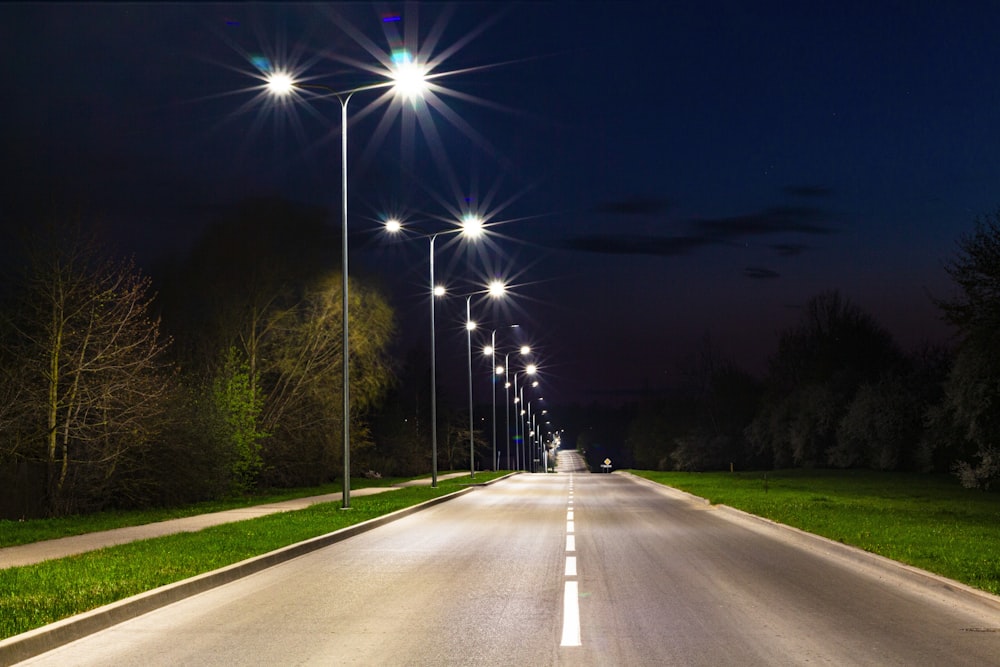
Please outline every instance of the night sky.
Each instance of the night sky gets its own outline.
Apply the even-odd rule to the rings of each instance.
[[[437,97],[416,107],[375,106],[379,92],[359,93],[350,105],[351,269],[384,283],[400,316],[403,339],[422,349],[427,337],[427,242],[416,235],[450,228],[446,220],[469,208],[486,213],[494,236],[478,250],[438,241],[438,273],[459,292],[474,289],[462,280],[503,275],[516,287],[506,307],[479,307],[504,346],[525,339],[535,346],[550,402],[623,400],[672,385],[707,335],[719,353],[758,375],[808,298],[833,288],[874,315],[907,349],[949,337],[932,299],[951,294],[943,266],[976,219],[1000,206],[1000,11],[988,3],[892,2],[734,2],[393,4],[0,4],[0,45],[4,66],[0,140],[5,165],[0,213],[7,223],[36,213],[55,196],[112,225],[125,248],[149,267],[168,253],[184,251],[213,217],[244,197],[273,195],[330,207],[330,224],[340,228],[340,106],[314,98],[309,106],[265,104],[256,55],[340,90],[377,80],[355,64],[379,65],[370,47],[384,54],[405,44],[422,61],[437,59]],[[451,299],[438,310],[440,374],[458,378],[465,368],[464,299]],[[387,239],[378,221],[392,212],[411,222],[408,241]]]

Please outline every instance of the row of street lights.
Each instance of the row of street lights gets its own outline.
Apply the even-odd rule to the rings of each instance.
[[[510,424],[509,419],[510,401],[509,392],[512,376],[515,396],[513,407],[525,405],[523,396],[524,382],[519,392],[517,386],[518,374],[510,372],[510,354],[506,352],[503,366],[496,365],[496,333],[504,329],[520,328],[518,324],[512,324],[490,331],[490,343],[484,349],[484,354],[491,359],[490,369],[492,413],[491,428],[492,432],[491,469],[498,469],[496,402],[496,378],[504,375],[507,403],[507,454],[506,463],[510,466]],[[436,342],[435,304],[437,299],[447,295],[445,287],[435,282],[435,239],[446,231],[429,235],[429,293],[431,332],[431,381],[432,485],[436,487],[437,479]],[[472,332],[479,328],[472,316],[472,298],[484,294],[495,299],[506,297],[506,285],[502,280],[494,279],[483,289],[464,295],[466,306],[467,372],[468,394],[470,477],[475,477],[475,453]],[[519,419],[515,424],[515,432],[519,424],[525,464],[528,456],[526,425],[532,425],[531,436],[541,435],[536,421],[532,421],[530,401],[526,409],[522,407],[518,414]],[[481,219],[465,215],[459,228],[453,231],[474,241],[483,234]],[[385,230],[391,234],[401,233],[405,227],[399,219],[391,218],[385,222]],[[521,375],[522,379],[537,374],[536,364],[526,363]],[[525,357],[532,351],[528,345],[519,348],[520,354]],[[538,380],[532,380],[532,387],[538,387]]]
[[[320,91],[320,97],[334,97],[341,105],[341,164],[342,310],[343,362],[342,376],[343,406],[343,486],[342,509],[350,508],[350,415],[349,359],[348,202],[348,105],[355,94],[370,90],[389,89],[394,96],[412,101],[423,96],[429,85],[429,73],[405,50],[393,54],[392,64],[387,73],[387,81],[340,91],[326,85],[295,80],[290,74],[269,67],[265,70],[267,91],[276,97],[285,98],[311,90]],[[429,235],[429,269],[431,357],[432,486],[437,486],[438,467],[437,454],[435,299],[444,295],[444,288],[435,283],[434,264],[436,237],[451,231]],[[485,292],[481,291],[466,295],[466,317],[469,383],[470,476],[475,477],[472,363],[472,331],[476,328],[471,316],[472,297]],[[483,234],[483,219],[467,214],[454,232],[474,240]],[[495,373],[500,374],[494,355],[496,330],[492,330],[490,350],[492,360],[491,379],[494,388],[493,409],[493,467],[498,466],[496,447]],[[484,291],[492,298],[502,297],[507,289],[502,281],[494,279]],[[528,455],[524,421],[520,419],[525,469]],[[403,230],[399,220],[390,220],[386,222],[386,230],[394,233]],[[517,396],[517,373],[514,373],[515,403],[523,404],[523,382],[521,398]],[[508,416],[507,439],[507,465],[510,461],[510,433]],[[510,377],[508,362],[505,354],[504,376]],[[535,367],[528,365],[522,374],[532,375]]]

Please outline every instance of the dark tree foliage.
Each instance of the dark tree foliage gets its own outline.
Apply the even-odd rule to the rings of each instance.
[[[65,514],[132,502],[142,491],[136,486],[137,468],[156,437],[171,390],[172,372],[164,357],[166,342],[159,335],[159,323],[150,316],[150,282],[131,262],[116,260],[100,236],[78,220],[59,216],[35,226],[25,234],[20,257],[23,263],[5,308],[0,361],[4,384],[16,381],[17,387],[0,390],[12,402],[0,412],[4,422],[0,439],[15,444],[7,454],[13,458],[45,464],[47,472],[44,492],[49,513]]]
[[[339,258],[339,243],[331,227],[326,224],[325,209],[300,205],[280,199],[256,199],[243,202],[221,216],[208,229],[187,257],[161,268],[160,302],[165,327],[174,336],[177,355],[185,367],[209,371],[222,362],[220,351],[232,345],[242,346],[255,344],[244,323],[260,321],[268,310],[285,307],[298,302],[309,287],[336,266],[333,258]]]
[[[937,301],[946,320],[957,328],[965,342],[987,350],[997,351],[997,338],[1000,333],[1000,210],[991,216],[977,219],[974,232],[960,238],[958,242],[958,252],[946,265],[946,271],[959,288],[959,294],[952,299]]]
[[[669,470],[673,468],[671,456],[677,446],[677,439],[689,432],[694,425],[695,402],[692,397],[680,395],[672,397],[646,400],[639,404],[635,416],[630,422],[627,433],[627,439],[633,463],[636,468],[652,470]]]
[[[945,399],[937,416],[940,422],[950,423],[950,428],[941,428],[942,434],[951,436],[949,449],[959,454],[953,467],[964,485],[986,488],[1000,476],[1000,437],[1000,357],[1000,210],[991,216],[977,219],[974,232],[960,238],[957,253],[945,268],[960,290],[953,299],[938,301],[946,320],[957,328],[960,338],[957,356],[946,386]]]
[[[163,273],[163,322],[176,334],[178,360],[188,385],[205,387],[200,395],[210,395],[230,350],[236,349],[247,370],[244,395],[261,397],[260,409],[251,410],[259,422],[243,424],[243,432],[261,434],[252,444],[263,460],[253,460],[253,480],[262,484],[284,486],[328,482],[342,467],[342,377],[343,359],[341,278],[334,261],[340,255],[337,241],[322,209],[301,206],[282,200],[266,199],[246,202],[218,219],[188,256]],[[381,398],[392,375],[387,349],[394,330],[393,313],[383,296],[363,279],[352,275],[350,287],[351,437],[352,452],[371,445],[366,417]],[[223,455],[238,464],[248,451],[240,438],[228,438],[231,449],[243,450]],[[211,410],[200,409],[198,415],[211,415]]]
[[[412,350],[398,372],[394,383],[380,409],[373,417],[372,428],[373,446],[357,458],[360,469],[369,469],[386,476],[412,476],[430,471],[432,451],[431,442],[429,381],[430,375],[429,360],[424,356]],[[439,400],[445,398],[439,391]]]
[[[797,325],[780,336],[777,354],[770,360],[766,391],[760,411],[748,429],[747,434],[757,453],[769,460],[774,467],[826,465],[835,446],[837,430],[859,388],[866,383],[876,383],[883,375],[902,365],[904,356],[891,336],[868,314],[833,291],[820,294],[808,302]]]

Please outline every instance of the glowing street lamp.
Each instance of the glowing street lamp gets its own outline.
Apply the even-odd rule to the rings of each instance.
[[[444,296],[447,290],[441,285],[435,284],[435,242],[438,235],[453,232],[439,232],[429,236],[429,280],[431,367],[431,420],[432,442],[432,487],[437,488],[438,467],[437,456],[437,413],[436,390],[436,350],[435,299]],[[460,228],[454,231],[459,233],[463,236],[474,240],[483,234],[482,220],[476,216],[468,214],[461,221]],[[385,230],[390,233],[398,233],[402,231],[403,224],[394,217],[385,222]]]
[[[341,134],[342,240],[342,280],[343,418],[343,482],[342,509],[350,509],[350,404],[349,381],[348,252],[348,104],[355,93],[374,89],[390,88],[398,95],[412,100],[423,91],[426,83],[426,71],[408,56],[398,60],[394,58],[394,66],[389,72],[390,81],[339,92],[328,86],[320,84],[297,82],[288,72],[272,71],[267,75],[267,86],[270,93],[278,97],[288,96],[301,89],[317,89],[337,98],[341,106]]]
[[[506,354],[505,357],[505,365],[501,366],[496,364],[496,335],[497,329],[493,329],[491,333],[491,343],[484,348],[484,355],[491,357],[492,423],[492,439],[493,449],[492,453],[494,470],[498,469],[498,462],[496,446],[496,378],[505,374],[506,370]],[[506,462],[509,468],[509,421],[508,421],[506,438],[507,442],[507,455]],[[519,328],[519,324],[512,324],[505,328]]]
[[[520,389],[518,389],[518,373],[514,372],[514,405],[520,408],[516,413],[517,419],[515,423],[515,438],[518,426],[520,426],[521,443],[518,449],[518,453],[525,471],[528,470],[528,461],[527,457],[528,451],[526,439],[525,420],[525,416],[527,412],[524,407],[524,383],[522,382]],[[528,375],[534,375],[537,371],[536,365],[530,363],[526,365],[521,373],[522,379]],[[521,351],[522,355],[530,354],[530,348],[527,346],[522,346]]]
[[[477,327],[471,316],[471,301],[473,294],[466,296],[466,323],[468,358],[468,382],[469,416],[470,458],[470,475],[473,479],[475,475],[474,443],[473,396],[472,357],[471,332]],[[487,293],[490,298],[502,298],[506,292],[506,287],[502,280],[494,280],[487,286]]]

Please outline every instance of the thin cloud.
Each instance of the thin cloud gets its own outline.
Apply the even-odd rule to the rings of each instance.
[[[666,212],[671,206],[671,202],[665,199],[649,198],[635,198],[632,199],[598,203],[595,207],[596,212],[623,215],[654,215]]]
[[[769,208],[757,213],[723,218],[698,220],[692,221],[695,227],[709,234],[727,237],[774,234],[792,232],[820,235],[833,234],[836,230],[821,223],[826,215],[821,209],[810,207],[777,206]]]
[[[554,243],[555,247],[567,250],[620,255],[682,256],[707,246],[734,245],[729,242],[717,239],[702,237],[663,237],[608,235],[595,234],[564,239]]]
[[[825,198],[833,196],[835,193],[833,189],[828,187],[822,186],[798,185],[790,185],[783,188],[784,195],[807,198]]]
[[[753,279],[770,279],[779,278],[780,274],[777,272],[769,269],[758,267],[746,267],[743,271],[744,276]]]
[[[777,254],[786,257],[797,256],[801,254],[806,250],[809,249],[809,246],[802,244],[787,243],[789,244],[773,244],[769,247],[774,250]]]

